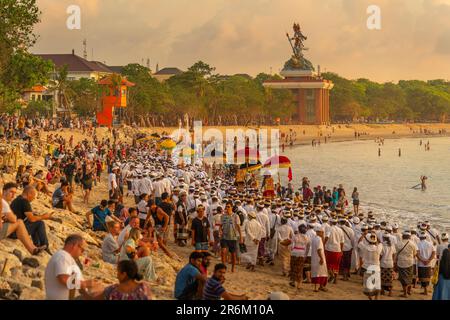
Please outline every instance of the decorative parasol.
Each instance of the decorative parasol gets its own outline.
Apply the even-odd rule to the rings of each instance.
[[[281,156],[277,155],[268,159],[264,164],[264,168],[276,169],[281,168],[287,168],[289,169],[288,173],[288,177],[289,181],[292,181],[292,172],[291,163],[290,159],[285,156]]]
[[[245,159],[244,163],[257,163],[260,157],[259,151],[255,149],[252,149],[248,147],[244,148],[246,149],[237,150],[234,154],[234,158],[238,160],[242,158],[243,157],[245,157]],[[236,163],[238,163],[237,160]]]
[[[240,169],[245,170],[248,172],[252,172],[258,170],[262,168],[262,165],[260,161],[255,162],[257,163],[249,163],[241,164]]]
[[[165,140],[161,142],[160,147],[165,150],[171,150],[175,148],[177,144],[176,143],[176,142],[171,139],[165,139]]]

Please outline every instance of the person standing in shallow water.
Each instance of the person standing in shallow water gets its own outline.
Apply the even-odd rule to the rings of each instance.
[[[354,214],[357,215],[358,215],[359,211],[359,193],[356,186],[354,189],[352,195],[353,204],[354,210]]]
[[[427,179],[429,179],[425,176],[421,176],[421,190],[424,191],[427,189],[426,182]]]

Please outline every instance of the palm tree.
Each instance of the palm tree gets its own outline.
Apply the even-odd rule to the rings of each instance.
[[[57,109],[63,110],[68,113],[69,119],[71,116],[71,109],[72,105],[71,98],[74,94],[69,85],[67,77],[68,73],[68,68],[66,64],[64,66],[56,68],[54,75],[54,79],[50,81],[50,86],[49,91],[54,92],[57,98],[56,103],[57,101]],[[53,117],[55,117],[56,113],[53,109]]]

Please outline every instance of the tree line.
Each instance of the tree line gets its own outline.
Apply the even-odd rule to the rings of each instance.
[[[129,124],[133,123],[149,126],[176,126],[187,117],[191,120],[202,120],[205,125],[251,125],[274,124],[278,118],[282,124],[296,123],[297,108],[291,90],[273,90],[263,86],[264,81],[282,78],[278,75],[272,75],[261,73],[254,77],[243,75],[230,76],[217,74],[214,67],[200,61],[190,67],[186,72],[174,76],[162,83],[155,79],[148,68],[138,64],[130,64],[124,67],[121,75],[114,75],[113,83],[120,83],[120,78],[125,77],[136,85],[129,89],[128,106],[122,114],[122,119]],[[29,49],[35,44],[37,37],[33,32],[34,25],[40,21],[40,13],[35,0],[0,0],[0,111],[12,113],[18,110],[29,115],[50,115],[52,110],[52,102],[40,101],[30,102],[25,109],[20,97],[24,90],[35,85],[46,85],[50,92],[58,93],[57,106],[69,105],[73,113],[83,117],[93,117],[101,107],[102,88],[92,79],[67,80],[67,67],[57,68],[51,63],[29,53]],[[368,121],[446,121],[450,111],[450,82],[443,80],[420,81],[416,80],[393,83],[378,83],[366,79],[350,80],[333,73],[322,73],[322,77],[334,82],[334,87],[330,94],[331,117],[333,122]]]

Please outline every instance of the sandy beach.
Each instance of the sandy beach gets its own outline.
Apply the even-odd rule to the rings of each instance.
[[[81,190],[75,190],[75,208],[84,214],[77,215],[65,210],[51,209],[51,198],[41,195],[32,204],[35,211],[41,214],[48,212],[55,211],[55,221],[47,221],[47,226],[52,253],[60,249],[66,236],[72,233],[81,233],[89,243],[87,254],[89,262],[85,267],[84,274],[86,278],[96,278],[106,285],[116,283],[114,267],[101,261],[101,248],[102,238],[105,234],[93,232],[84,228],[83,224],[85,220],[84,213],[91,209],[103,199],[107,199],[107,178],[104,174],[102,182],[94,188],[91,197],[91,202],[89,206],[82,204]],[[355,275],[347,282],[340,281],[337,285],[330,284],[328,292],[314,293],[312,285],[306,284],[298,291],[290,287],[287,279],[281,275],[281,267],[277,264],[274,266],[257,267],[255,272],[251,272],[240,266],[235,273],[227,272],[225,287],[233,293],[246,293],[250,299],[262,300],[267,298],[268,293],[274,291],[284,291],[294,300],[352,300],[367,299],[362,290],[361,277]],[[12,292],[14,288],[21,292],[20,299],[45,299],[45,294],[42,284],[45,267],[50,257],[47,253],[37,258],[39,265],[36,269],[23,264],[23,257],[27,256],[25,248],[19,241],[6,240],[0,242],[0,267],[3,267],[5,260],[8,259],[4,274],[0,278],[0,292]],[[167,258],[161,251],[153,256],[156,266],[156,272],[159,279],[151,285],[156,299],[173,299],[173,291],[176,272],[187,262],[187,258],[191,251],[191,247],[179,248],[170,238],[168,247],[181,258],[181,262]],[[395,136],[391,132],[396,131],[395,138],[406,137],[411,135],[410,127],[405,125],[373,126],[358,126],[335,128],[332,141],[339,139],[353,139],[355,130],[368,133],[368,138]],[[295,129],[299,137],[304,129],[306,133],[301,140],[307,140],[317,137],[317,131],[325,128],[298,126],[282,126],[281,130]],[[77,130],[65,130],[57,133],[68,139],[73,134],[75,143],[87,137]],[[33,164],[35,170],[43,168],[43,159],[35,160],[28,156],[24,156],[22,164]],[[436,132],[441,129],[450,129],[450,125],[415,125],[413,130],[417,130],[421,127]],[[394,281],[393,297],[384,296],[380,299],[400,299],[401,287],[398,281]],[[432,297],[420,295],[420,287],[416,288],[409,299],[426,300]],[[100,128],[97,133],[100,137],[109,135],[107,128]],[[143,130],[147,132],[161,132],[169,128],[156,128]],[[134,205],[132,198],[128,196],[125,200],[125,205]],[[5,182],[14,180],[14,175],[4,175]],[[211,271],[218,259],[214,259],[211,267]],[[53,192],[54,186],[49,186]],[[41,137],[45,139],[46,133]]]
[[[375,140],[377,137],[387,139],[409,138],[413,137],[420,138],[426,138],[434,136],[441,136],[438,131],[443,130],[447,132],[445,135],[450,137],[450,123],[442,123],[424,124],[416,123],[414,124],[352,124],[348,125],[340,124],[335,124],[331,126],[301,125],[260,126],[260,129],[268,129],[268,139],[270,139],[270,129],[276,129],[280,130],[280,135],[284,133],[288,136],[292,131],[296,137],[293,145],[306,145],[311,144],[312,140],[320,140],[322,144],[325,141],[325,136],[330,136],[326,142],[338,142],[355,140],[355,132],[360,133],[359,140]],[[203,132],[211,128],[219,130],[225,136],[227,130],[234,130],[243,129],[241,130],[253,129],[257,130],[259,128],[251,126],[249,127],[229,126],[209,127],[203,126]],[[171,133],[178,129],[174,127],[156,127],[152,128],[141,128],[141,132],[162,134],[165,133]],[[286,147],[290,144],[286,142]],[[429,133],[424,134],[425,130]]]

